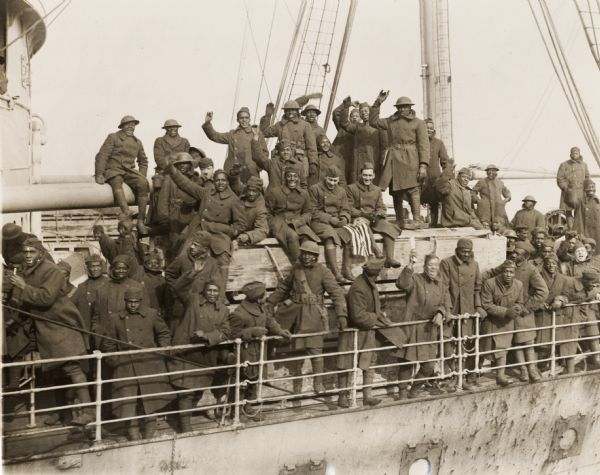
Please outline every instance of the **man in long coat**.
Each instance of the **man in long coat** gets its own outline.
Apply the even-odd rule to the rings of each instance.
[[[480,197],[477,207],[477,215],[482,223],[490,225],[494,222],[498,222],[503,227],[509,224],[505,206],[511,199],[511,192],[497,176],[499,169],[495,165],[491,164],[485,168],[487,177],[479,180],[473,188],[476,193],[479,193]]]
[[[425,119],[430,146],[430,157],[429,166],[427,172],[427,178],[424,183],[421,198],[422,202],[430,205],[431,218],[431,222],[435,226],[439,224],[439,205],[441,202],[441,197],[435,188],[436,181],[444,170],[451,164],[451,160],[447,152],[444,142],[435,136],[436,132],[432,119]]]
[[[480,293],[481,291],[482,279],[479,266],[473,255],[473,240],[465,238],[457,240],[455,255],[442,259],[440,265],[440,276],[449,289],[452,306],[452,315],[459,315],[468,314],[472,316],[478,313],[478,318],[485,318],[486,314],[482,306]],[[457,321],[457,325],[462,325],[461,336],[466,337],[474,337],[476,332],[473,317]],[[463,389],[470,390],[479,385],[477,373],[468,373],[463,383]],[[471,371],[475,369],[475,357],[471,355],[466,358],[466,369]],[[455,337],[457,333],[451,324],[444,327],[445,337]],[[464,347],[467,353],[473,353],[475,340],[466,340]],[[454,345],[446,342],[444,352],[446,356],[454,353]]]
[[[397,112],[389,118],[379,119],[381,104],[387,99],[389,92],[381,91],[370,110],[369,122],[371,126],[385,131],[388,137],[387,142],[388,149],[378,184],[382,189],[390,188],[390,193],[393,198],[397,221],[404,226],[402,199],[409,201],[413,217],[417,227],[422,227],[424,223],[420,215],[420,186],[427,176],[427,169],[430,158],[430,146],[425,123],[416,117],[412,109],[413,103],[408,97],[400,97],[396,103]]]
[[[341,171],[339,184],[342,186],[346,186],[346,177],[345,170],[346,164],[341,156],[335,154],[332,150],[330,140],[324,135],[319,135],[317,139],[318,158],[316,167],[311,167],[311,173],[308,180],[309,186],[318,183],[324,179],[325,177],[326,170],[332,166],[336,166]]]
[[[590,178],[589,170],[581,155],[579,147],[572,147],[570,150],[570,159],[561,163],[557,172],[557,185],[561,190],[560,209],[565,211],[567,218],[567,224],[571,230],[573,227],[573,209],[575,205],[584,195],[584,181]]]
[[[256,163],[252,160],[251,143],[254,134],[257,133],[259,146],[263,153],[268,154],[267,145],[265,139],[260,131],[254,131],[251,125],[251,119],[248,107],[243,107],[237,112],[237,116],[238,127],[227,132],[217,132],[212,125],[213,113],[209,111],[206,115],[205,121],[202,127],[209,140],[218,143],[228,145],[228,150],[224,165],[225,172],[229,173],[235,163],[241,166],[240,177],[242,183],[246,183],[251,176],[259,176],[260,171],[257,167]]]
[[[147,232],[144,222],[146,215],[146,207],[148,202],[149,186],[146,176],[148,168],[148,160],[141,141],[134,136],[135,127],[140,122],[132,116],[124,116],[119,125],[120,131],[108,135],[95,158],[95,182],[100,185],[107,183],[111,186],[116,204],[120,207],[123,214],[129,215],[129,209],[123,187],[124,182],[133,190],[138,207],[138,227],[140,232]],[[140,169],[136,171],[135,164],[136,159]]]
[[[596,185],[592,180],[586,179],[584,183],[584,196],[574,204],[574,229],[581,235],[592,238],[598,243],[600,242],[600,200],[596,195]]]
[[[401,231],[393,224],[387,221],[387,208],[383,201],[382,192],[380,188],[373,184],[375,177],[373,164],[369,162],[364,162],[362,166],[360,177],[358,182],[352,184],[347,187],[347,193],[349,201],[351,217],[354,219],[361,218],[368,220],[371,230],[380,233],[383,238],[383,253],[385,256],[385,261],[384,266],[387,268],[400,266],[400,262],[394,259],[395,249],[395,239],[399,236]]]
[[[166,120],[162,128],[165,132],[164,136],[157,138],[154,143],[154,159],[160,174],[168,166],[168,162],[170,155],[180,152],[189,152],[190,146],[188,139],[184,138],[179,135],[179,129],[181,126],[175,119]]]
[[[356,124],[360,123],[360,116],[358,108],[354,108],[349,111],[347,110],[344,112],[344,102],[333,110],[332,116],[332,120],[337,130],[336,136],[332,143],[332,147],[335,153],[343,158],[346,163],[352,163],[354,155],[354,136],[341,127],[341,123],[344,113],[346,114],[346,118],[345,120],[351,124]]]
[[[86,343],[82,334],[76,330],[54,324],[50,321],[55,321],[77,328],[85,328],[81,316],[66,294],[67,283],[61,270],[53,263],[44,258],[45,250],[41,242],[36,238],[28,238],[22,243],[23,263],[22,273],[9,275],[10,283],[14,286],[10,302],[14,306],[24,311],[49,320],[45,321],[32,317],[35,333],[37,349],[42,359],[73,357],[86,354]],[[88,383],[78,360],[43,365],[42,370],[47,371],[58,366],[62,373],[74,384],[83,384]],[[89,406],[84,408],[80,414],[73,419],[72,423],[76,425],[85,425],[95,420],[95,410]],[[87,385],[74,388],[77,397],[82,404],[91,402]]]
[[[290,330],[292,334],[323,332],[329,330],[328,316],[324,304],[324,297],[325,291],[333,302],[335,314],[341,329],[345,329],[347,325],[347,309],[343,291],[329,269],[317,262],[319,254],[319,248],[317,244],[311,241],[305,241],[300,247],[301,254],[299,260],[293,266],[289,274],[278,285],[276,289],[268,298],[269,303],[277,306],[275,315],[282,328]],[[304,349],[311,358],[313,373],[317,374],[313,380],[314,391],[318,394],[325,392],[322,375],[324,369],[323,350],[323,335],[318,335],[304,338],[296,338],[293,345],[294,349]],[[298,392],[301,388],[302,380],[294,380],[294,391]],[[293,370],[296,376],[301,374],[302,360]]]
[[[471,190],[467,187],[471,176],[471,171],[467,168],[461,168],[458,173],[455,179],[451,172],[448,168],[436,181],[436,188],[438,192],[442,197],[442,208],[441,225],[448,228],[457,227],[472,227],[476,229],[482,229],[483,227],[476,215],[473,207]]]

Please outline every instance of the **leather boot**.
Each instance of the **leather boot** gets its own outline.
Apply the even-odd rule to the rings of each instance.
[[[113,192],[115,203],[121,210],[123,214],[124,214],[128,216],[130,215],[129,205],[128,207],[126,196],[125,198],[125,193],[123,189],[116,189],[118,190],[113,190]]]
[[[326,244],[324,250],[325,258],[327,266],[330,269],[338,283],[344,283],[345,281],[344,277],[340,273],[337,263],[337,257],[336,248],[334,244]]]
[[[127,432],[127,439],[131,441],[137,441],[142,440],[142,436],[140,432],[137,420],[129,422],[129,426]]]
[[[385,256],[385,260],[384,267],[389,268],[397,268],[401,266],[400,262],[394,259],[395,249],[395,240],[388,236],[383,236],[383,248]]]
[[[505,376],[505,368],[501,367],[496,370],[496,384],[502,387],[505,387],[511,384],[510,379]],[[506,356],[496,358],[496,366],[504,366],[506,363]]]
[[[351,258],[351,249],[349,244],[345,244],[343,248],[342,272],[342,276],[349,281],[354,281],[355,278],[352,272],[350,264]]]
[[[153,438],[156,434],[157,428],[157,422],[156,418],[149,418],[145,420],[144,431],[144,437],[145,439],[149,439]]]
[[[323,376],[313,376],[313,388],[315,393],[319,395],[319,394],[323,394],[327,391],[323,383]],[[323,358],[311,358],[312,370],[314,374],[324,373],[324,363]]]
[[[190,432],[193,430],[191,424],[191,412],[183,412],[179,414],[180,433]],[[178,401],[178,406],[180,411],[192,409],[193,403],[193,396],[190,394],[184,394],[179,396]]]
[[[410,202],[411,212],[413,216],[414,229],[420,229],[426,227],[426,225],[423,220],[420,214],[421,208],[420,193],[412,193],[410,197]]]
[[[287,253],[286,253],[292,265],[296,263],[300,255],[299,243],[298,239],[290,239],[288,240],[287,241]]]
[[[86,406],[76,417],[74,417],[71,423],[74,425],[84,426],[94,421],[95,421],[95,407]],[[76,396],[81,403],[87,403],[91,402],[88,387],[81,387],[75,388]],[[82,371],[80,370],[71,376],[71,380],[73,384],[80,384],[87,383],[87,379]]]
[[[434,203],[430,205],[430,226],[433,227],[438,227],[439,225],[439,205],[438,203]]]
[[[536,360],[536,356],[534,348],[528,348],[525,350],[526,358],[529,363],[528,365],[529,377],[530,382],[537,382],[542,379],[541,375],[538,370],[537,365],[534,361]]]
[[[403,201],[399,193],[392,193],[393,203],[394,208],[395,212],[395,219],[397,224],[403,229],[405,224],[404,215]]]
[[[382,400],[378,398],[372,397],[372,387],[363,387],[363,405],[372,406],[378,405]],[[363,373],[363,385],[369,385],[373,383],[374,377],[374,372],[371,370],[364,370]]]
[[[138,196],[137,200],[138,208],[138,215],[137,224],[138,232],[142,235],[148,235],[149,229],[145,223],[146,213],[148,198],[147,196]]]
[[[349,374],[338,374],[338,381],[337,385],[339,390],[338,402],[337,403],[339,407],[344,408],[350,408],[349,391],[346,389],[342,389],[348,387],[349,381]]]

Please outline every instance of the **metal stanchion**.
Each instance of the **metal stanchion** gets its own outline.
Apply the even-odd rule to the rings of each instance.
[[[551,367],[550,372],[552,376],[556,376],[556,312],[554,309],[552,312],[552,319],[551,338],[552,342],[551,347]]]
[[[358,368],[358,330],[353,330],[353,363],[352,380],[351,403],[352,408],[357,406],[356,398],[357,396],[357,390]]]
[[[257,401],[260,402],[262,401],[262,392],[263,380],[264,372],[263,374],[264,368],[265,340],[265,336],[262,336],[260,340],[259,364],[258,371],[258,380],[257,397]]]
[[[236,355],[235,382],[235,393],[234,412],[234,416],[233,423],[234,427],[240,425],[240,390],[241,368],[241,339],[235,339]]]
[[[102,437],[101,411],[102,409],[102,354],[99,350],[94,350],[94,354],[96,357],[96,379],[95,384],[96,394],[95,409],[96,413],[95,430],[95,442],[101,441]]]
[[[457,386],[459,390],[462,390],[463,380],[463,359],[462,346],[463,342],[462,333],[462,326],[463,320],[461,315],[457,322],[457,336],[458,342],[457,340],[458,356],[458,381]]]

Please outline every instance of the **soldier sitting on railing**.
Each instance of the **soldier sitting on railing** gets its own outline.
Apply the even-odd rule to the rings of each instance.
[[[581,343],[582,347],[595,354],[589,357],[590,366],[594,369],[600,369],[600,341],[599,343],[600,332],[598,320],[600,320],[600,304],[593,304],[591,305],[582,305],[574,308],[574,321],[585,322],[590,322],[579,326],[579,336],[582,338]],[[573,298],[573,303],[581,303],[594,300],[600,300],[600,273],[593,271],[585,271],[579,281],[581,285],[580,289]]]
[[[193,343],[205,343],[209,345],[215,345],[230,338],[231,334],[229,322],[229,310],[220,297],[221,293],[221,282],[209,280],[202,291],[190,293],[186,305],[185,314],[182,321],[175,329],[173,335],[173,345],[183,345]],[[199,401],[202,396],[204,388],[213,385],[223,385],[226,379],[226,371],[212,370],[207,372],[201,368],[214,367],[227,362],[227,348],[207,346],[179,352],[177,356],[190,362],[189,363],[178,360],[169,361],[168,366],[170,371],[196,370],[200,371],[171,375],[171,383],[179,389],[195,389],[195,391],[178,393],[178,407],[182,412],[179,416],[181,432],[188,432],[192,431],[191,422],[191,410],[194,405],[194,400]],[[215,398],[218,400],[229,390],[224,388],[216,388],[211,390]]]
[[[290,340],[292,336],[289,330],[282,329],[278,322],[273,317],[269,309],[265,306],[266,300],[266,286],[263,282],[254,281],[244,285],[240,291],[246,297],[230,316],[231,338],[241,338],[245,341],[242,346],[241,360],[253,363],[259,362],[261,357],[260,349],[261,343],[257,339],[265,335],[272,335],[281,336]],[[249,401],[257,400],[257,382],[260,370],[258,365],[249,365],[244,368],[244,377],[248,380],[244,397]],[[258,415],[258,411],[253,406],[253,402],[247,402],[242,409],[247,416],[254,417]],[[263,360],[267,360],[267,349],[265,344],[262,356]]]
[[[409,264],[403,269],[396,282],[396,286],[408,294],[405,318],[406,322],[425,320],[428,322],[411,325],[405,328],[407,335],[407,346],[396,352],[402,364],[399,368],[398,376],[399,382],[399,398],[414,398],[426,396],[428,393],[422,388],[426,381],[416,379],[425,379],[434,377],[434,366],[438,351],[438,346],[435,342],[440,338],[439,332],[445,318],[450,315],[452,306],[447,283],[443,281],[439,273],[440,260],[435,254],[429,254],[425,256],[423,273],[415,274],[413,269],[417,259],[416,252],[412,250],[409,257]],[[417,361],[420,366],[418,373],[414,376],[415,380],[409,393],[407,388]],[[431,394],[439,394],[435,387]]]
[[[107,356],[106,361],[113,369],[112,379],[139,377],[147,375],[157,375],[151,378],[131,379],[112,382],[112,399],[125,398],[128,399],[112,402],[112,411],[117,418],[133,418],[139,415],[149,415],[161,409],[175,398],[172,394],[151,395],[155,393],[170,393],[172,389],[166,374],[167,370],[163,356],[151,352],[128,355]],[[171,345],[171,334],[166,324],[155,310],[142,306],[143,291],[139,289],[127,289],[124,294],[125,308],[109,319],[106,335],[121,342],[103,338],[101,346],[102,352],[111,352],[131,350],[131,344],[146,348],[166,347]],[[139,429],[138,419],[129,419],[127,423],[129,440],[140,440],[142,436]],[[144,438],[152,438],[156,431],[156,417],[144,418]]]
[[[528,313],[523,304],[523,283],[515,278],[516,268],[515,262],[507,259],[499,268],[500,273],[494,277],[486,280],[483,284],[481,294],[482,305],[487,314],[487,318],[483,320],[481,328],[483,335],[494,333],[493,336],[481,338],[480,351],[484,352],[484,358],[495,360],[496,374],[496,383],[500,386],[507,386],[512,382],[505,375],[507,352],[511,347],[515,325],[515,320]]]

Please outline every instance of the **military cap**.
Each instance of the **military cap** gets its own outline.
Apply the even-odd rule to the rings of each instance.
[[[206,158],[206,154],[202,149],[195,147],[190,147],[188,151],[189,154],[196,153],[202,158]]]
[[[316,115],[320,115],[321,114],[321,110],[315,105],[313,104],[309,104],[305,106],[301,113],[302,115],[306,115],[307,112],[311,110],[315,111],[318,114]]]
[[[18,225],[14,223],[5,223],[2,228],[2,237],[3,241],[13,240],[19,237],[23,234],[22,228]]]
[[[131,287],[127,289],[126,289],[124,293],[124,299],[127,300],[142,300],[143,298],[143,290],[140,288],[135,287]]]
[[[515,244],[515,251],[521,250],[530,254],[536,250],[533,247],[529,242],[525,241],[517,241]]]
[[[358,108],[359,110],[365,107],[370,108],[370,104],[366,102],[363,102],[359,104]]]
[[[576,152],[574,151],[580,152],[580,148],[576,146],[570,148],[570,153]]]
[[[522,200],[523,202],[527,201],[531,201],[532,202],[537,203],[537,200],[531,195],[526,195]]]
[[[360,169],[361,172],[367,169],[374,170],[374,164],[370,162],[364,162]]]
[[[130,265],[130,261],[131,257],[129,255],[121,254],[113,258],[111,265],[113,267],[120,263],[123,264],[127,265],[128,268]]]
[[[191,238],[191,242],[195,243],[198,245],[205,247],[209,247],[212,241],[212,239],[211,234],[205,231],[199,230],[195,232],[194,232]]]
[[[500,269],[503,270],[504,270],[508,268],[516,268],[516,263],[513,261],[509,259],[507,259],[501,264]]]
[[[371,272],[380,271],[383,269],[385,263],[385,259],[383,259],[374,258],[368,260],[363,264],[362,268],[367,271],[373,271]]]
[[[553,261],[557,263],[560,261],[555,253],[552,253],[547,256],[544,257],[544,261]]]
[[[174,165],[176,164],[183,163],[192,163],[194,162],[193,158],[189,153],[185,152],[179,152],[174,155],[174,156],[171,163]]]
[[[335,165],[330,165],[325,171],[325,176],[328,177],[340,177],[341,173],[339,168]]]
[[[414,104],[409,97],[404,96],[400,96],[402,97],[398,98],[395,104],[395,107],[398,107],[406,105],[413,106]]]
[[[119,129],[123,127],[125,124],[133,122],[136,126],[137,125],[140,123],[134,116],[129,115],[125,115],[121,120],[119,125],[118,127]]]
[[[281,150],[287,147],[289,147],[295,150],[295,142],[287,139],[280,139],[277,143],[276,145],[277,149]]]
[[[62,270],[68,271],[70,273],[72,269],[72,266],[67,262],[63,260],[60,260],[57,264],[58,267]]]
[[[494,170],[499,171],[499,169],[496,165],[492,164],[490,164],[486,166],[485,171],[490,170]]]
[[[318,255],[319,253],[319,248],[318,244],[312,241],[308,240],[305,240],[300,246],[300,251],[303,251]]]
[[[93,254],[95,253],[88,255],[85,259],[85,264],[98,263],[102,264],[103,263],[103,259],[102,258],[99,254]]]
[[[471,170],[469,168],[465,167],[459,169],[457,175],[462,174],[468,175],[470,178],[471,174]]]
[[[247,113],[249,116],[250,114],[249,108],[244,106],[239,109],[236,114],[236,117],[240,115],[242,113]]]
[[[288,162],[284,167],[283,173],[284,171],[284,177],[289,173],[294,173],[299,174],[299,166],[298,164],[290,163]]]
[[[285,102],[282,108],[283,109],[300,109],[300,107],[297,101],[293,100],[289,100]]]
[[[198,167],[201,169],[205,169],[210,167],[214,167],[214,163],[212,159],[205,156],[202,156],[198,161]]]
[[[596,240],[592,238],[587,238],[587,237],[582,240],[584,245],[587,244],[589,244],[595,247],[597,246]]]
[[[248,179],[248,180],[246,184],[246,188],[250,188],[255,189],[259,191],[262,191],[264,185],[262,180],[260,177],[252,176]]]
[[[28,237],[22,244],[22,248],[28,247],[33,248],[34,248],[41,251],[45,251],[45,249],[42,243],[38,238],[34,237]]]
[[[165,121],[163,126],[162,129],[165,129],[171,127],[175,127],[179,128],[182,126],[174,119],[169,119]]]
[[[532,231],[532,235],[541,234],[542,232],[545,236],[547,233],[547,232],[545,228],[541,227],[537,226],[539,227],[535,227]]]
[[[266,287],[264,283],[259,281],[255,281],[245,284],[240,290],[247,298],[251,299],[255,299],[263,295],[266,291]]]
[[[582,279],[587,281],[592,282],[600,283],[600,273],[593,271],[586,271],[582,273]]]
[[[516,239],[518,238],[517,235],[514,230],[510,229],[504,231],[503,236],[509,239],[509,238]]]
[[[472,250],[473,248],[473,241],[470,239],[466,238],[462,238],[457,241],[457,246],[456,244],[457,249],[465,249]]]

